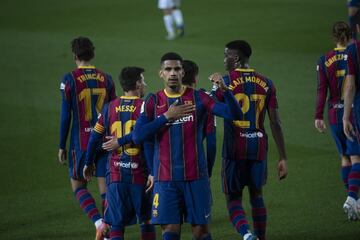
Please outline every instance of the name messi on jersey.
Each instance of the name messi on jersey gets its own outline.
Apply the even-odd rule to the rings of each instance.
[[[136,106],[130,105],[123,105],[121,106],[115,107],[115,109],[116,113],[121,112],[135,112],[136,108]]]
[[[90,74],[85,74],[81,75],[76,78],[78,81],[83,82],[89,80],[96,80],[102,82],[106,79],[105,78],[104,75],[103,75],[99,73],[88,73]]]
[[[344,60],[346,61],[348,57],[348,55],[346,54],[337,54],[333,56],[326,61],[325,60],[325,65],[326,67],[330,67],[334,62]]]
[[[241,77],[238,78],[234,80],[233,79],[230,85],[229,84],[229,89],[232,90],[233,90],[239,85],[249,82],[255,83],[262,87],[266,91],[268,91],[268,87],[266,82],[260,78],[255,76],[245,76],[245,78]]]

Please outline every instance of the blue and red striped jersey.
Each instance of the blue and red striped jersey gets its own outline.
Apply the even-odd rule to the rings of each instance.
[[[203,143],[203,138],[205,122],[207,117],[207,112],[211,112],[216,102],[203,91],[195,90],[191,88],[185,88],[181,94],[175,95],[168,94],[165,89],[147,97],[144,107],[144,113],[149,120],[153,120],[166,112],[171,104],[177,100],[179,104],[194,104],[197,110],[192,114],[172,122],[169,122],[157,132],[155,136],[153,170],[154,177],[156,181],[186,181],[199,179],[208,177],[207,165],[207,161],[204,154]]]
[[[240,104],[243,115],[242,119],[234,121],[224,120],[224,133],[223,150],[222,154],[224,159],[237,160],[243,160],[247,159],[252,160],[266,160],[267,140],[267,136],[264,127],[264,122],[266,111],[271,108],[276,108],[278,107],[275,87],[270,79],[263,76],[251,69],[236,69],[223,77],[226,84]],[[220,90],[216,90],[215,95],[220,101],[223,101],[223,94]]]
[[[87,146],[91,131],[97,120],[98,114],[102,111],[103,105],[116,98],[115,89],[114,84],[110,75],[106,74],[93,66],[89,66],[85,67],[80,67],[69,73],[64,76],[60,86],[62,97],[61,124],[60,131],[60,149],[66,149],[66,141],[72,116],[72,125],[70,143],[70,149],[74,149],[82,151],[86,151]]]
[[[136,121],[140,114],[141,107],[143,103],[143,100],[137,97],[122,96],[111,102],[105,106],[103,112],[100,117],[94,128],[94,132],[102,135],[113,136],[120,138],[130,133],[135,125]],[[136,145],[132,143],[124,145],[113,151],[107,165],[107,183],[117,182],[121,182],[135,184],[145,184],[145,176],[147,176],[146,164],[143,151],[140,145]]]
[[[360,65],[359,67],[360,61],[360,41],[356,41],[356,42],[351,44],[347,47],[348,59],[348,74],[351,75],[355,76],[356,84],[356,92],[359,93],[360,91]]]
[[[315,119],[323,119],[323,114],[327,96],[327,91],[329,91],[328,104],[328,108],[329,124],[335,124],[342,123],[343,109],[344,108],[343,93],[344,83],[345,77],[348,71],[347,63],[348,55],[345,48],[335,48],[319,59],[317,66],[317,91],[316,108]]]

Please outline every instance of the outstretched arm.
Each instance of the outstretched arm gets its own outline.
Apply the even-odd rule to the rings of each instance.
[[[287,170],[285,146],[283,134],[281,126],[281,124],[278,112],[276,108],[270,108],[268,112],[269,117],[270,121],[270,125],[272,133],[272,135],[277,146],[278,151],[279,155],[278,170],[278,175],[280,180],[286,177],[287,175]]]

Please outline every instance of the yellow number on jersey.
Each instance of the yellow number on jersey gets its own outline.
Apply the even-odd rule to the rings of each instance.
[[[256,128],[259,128],[258,120],[260,113],[263,109],[265,102],[266,96],[261,94],[251,94],[249,98],[246,94],[242,93],[238,93],[234,96],[238,102],[242,105],[241,110],[243,114],[245,114],[249,111],[250,107],[250,101],[254,101],[256,104]],[[233,121],[233,124],[238,127],[243,128],[249,128],[250,126],[250,121],[242,120],[236,120],[238,121]]]
[[[154,196],[153,201],[153,205],[156,209],[158,207],[159,203],[159,195],[157,192]]]
[[[124,125],[124,130],[121,121],[116,121],[111,125],[111,129],[110,129],[112,134],[115,133],[116,138],[120,138],[125,135],[130,133],[132,130],[132,129],[136,122],[135,120],[128,120]],[[139,147],[131,147],[131,144],[126,144],[123,148],[124,148],[124,152],[130,156],[133,156],[139,154],[140,150]],[[118,150],[119,155],[122,151],[122,148],[120,148]]]
[[[96,107],[97,115],[100,111],[101,112],[104,102],[106,94],[106,89],[102,88],[84,88],[79,94],[79,101],[84,101],[85,111],[85,119],[86,121],[90,121],[92,118],[92,101],[91,99],[92,95],[98,95],[98,98],[96,103]]]

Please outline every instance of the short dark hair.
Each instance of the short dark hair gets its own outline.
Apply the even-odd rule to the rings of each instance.
[[[182,64],[185,74],[182,80],[182,83],[189,86],[195,83],[196,81],[196,76],[198,75],[199,69],[198,65],[194,62],[190,60],[183,60]]]
[[[95,56],[94,52],[95,48],[93,45],[93,44],[89,38],[85,37],[79,37],[74,39],[73,39],[71,43],[72,51],[76,56],[79,60],[84,61],[90,61]]]
[[[249,59],[252,53],[252,51],[251,47],[249,43],[243,40],[235,40],[226,44],[226,47],[229,49],[236,50],[240,59],[245,59],[243,58]]]
[[[181,64],[183,60],[182,57],[178,54],[174,52],[167,52],[169,53],[165,53],[161,58],[160,64],[161,62],[161,65],[164,61],[169,60],[177,60],[181,62]]]
[[[130,67],[126,67],[122,69],[120,74],[119,77],[119,81],[122,88],[125,92],[132,90],[136,90],[136,83],[141,79],[141,75],[145,70],[142,68],[134,66]]]

